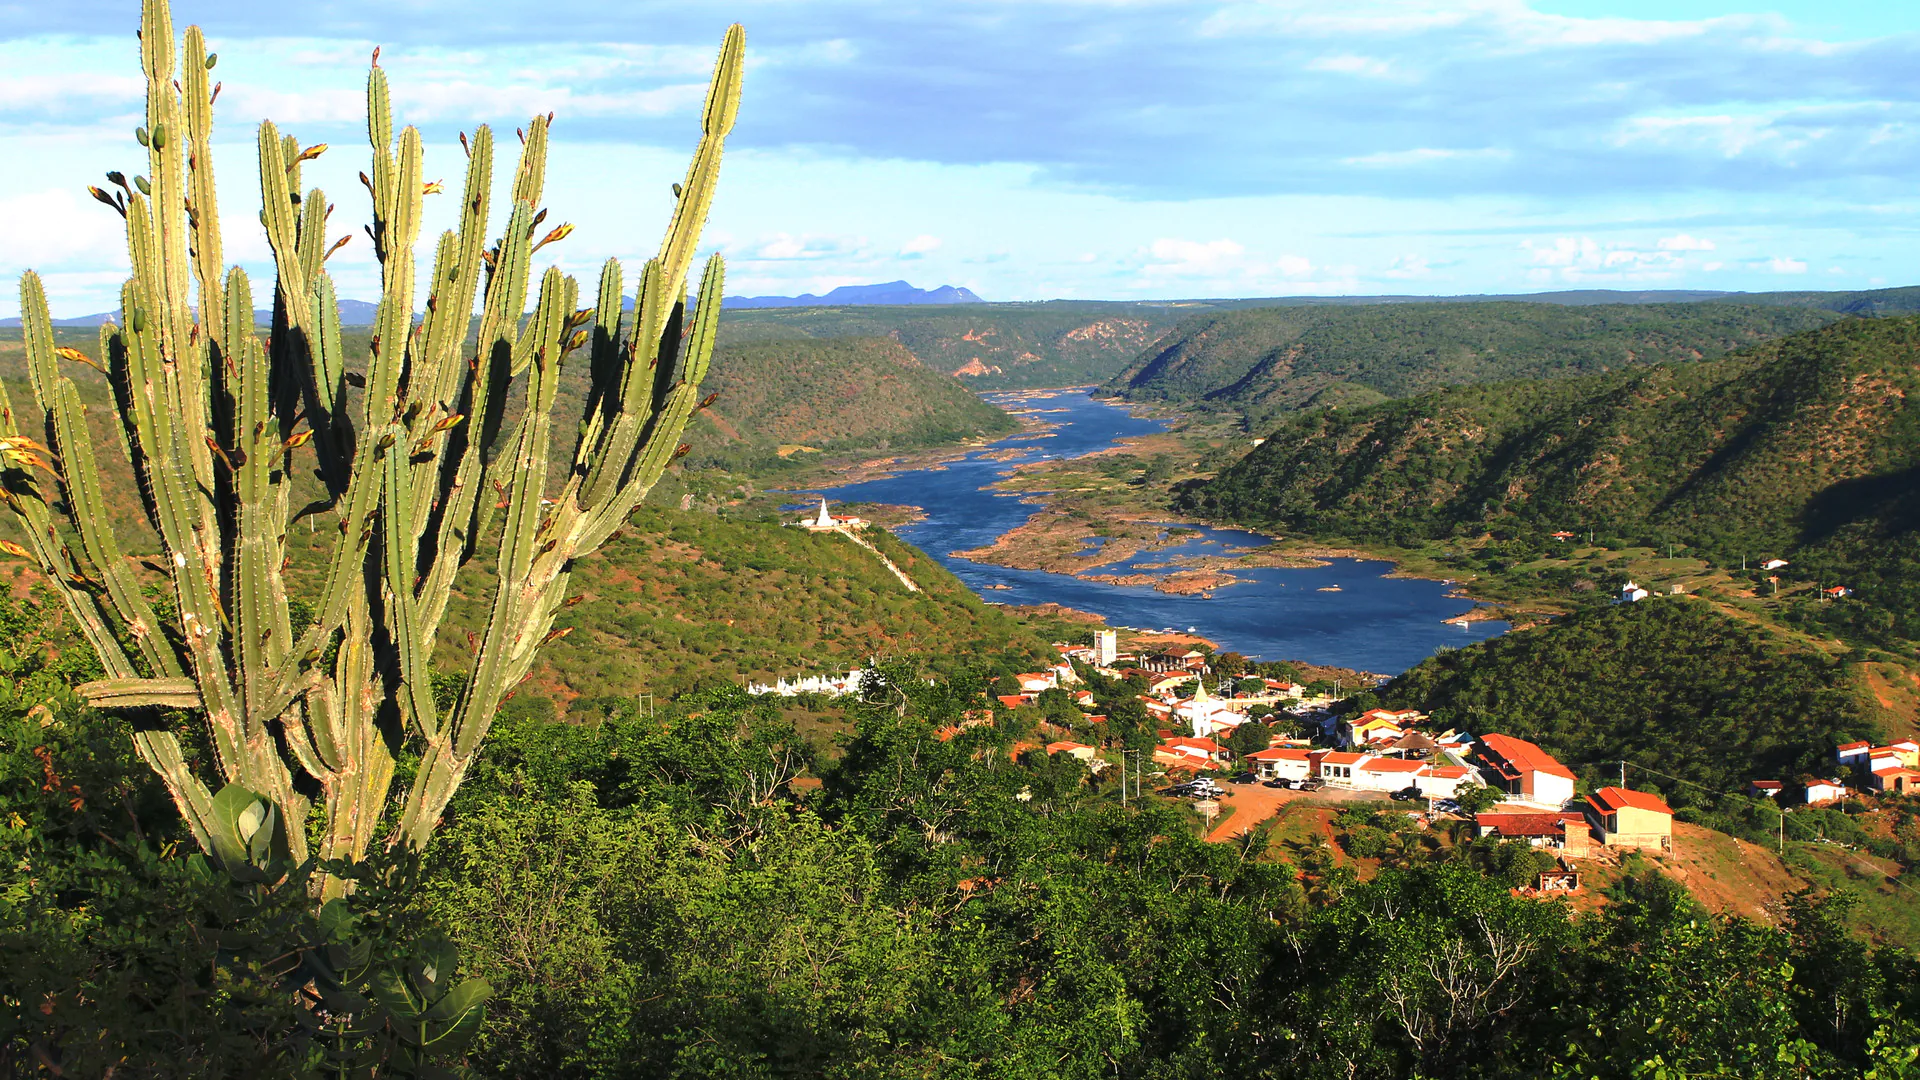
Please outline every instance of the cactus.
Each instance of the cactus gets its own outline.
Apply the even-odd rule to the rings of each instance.
[[[702,134],[659,250],[640,271],[630,328],[624,324],[622,266],[606,262],[592,307],[579,310],[576,280],[546,268],[528,315],[528,291],[537,249],[566,238],[570,224],[538,236],[550,114],[526,126],[503,230],[488,244],[494,139],[486,126],[460,138],[468,156],[458,227],[438,238],[423,304],[416,300],[414,251],[427,195],[420,133],[395,129],[377,50],[368,80],[372,237],[383,285],[366,371],[348,371],[327,260],[327,195],[300,189],[300,165],[321,153],[263,122],[257,140],[265,229],[277,272],[270,334],[256,335],[252,286],[240,268],[224,269],[212,156],[212,58],[197,27],[186,29],[178,62],[167,0],[144,0],[140,50],[147,83],[146,176],[93,195],[124,216],[132,273],[122,290],[120,325],[102,329],[99,359],[56,347],[41,282],[29,272],[20,286],[32,394],[45,415],[43,445],[0,390],[0,488],[27,541],[23,548],[57,588],[106,671],[79,691],[97,707],[193,710],[204,717],[217,776],[199,772],[173,732],[155,725],[135,738],[204,849],[225,843],[215,790],[233,784],[271,800],[287,824],[292,857],[358,860],[375,840],[423,846],[474,757],[498,708],[527,673],[568,593],[570,567],[616,532],[676,456],[714,346],[724,265],[710,257],[690,306],[686,285],[739,98],[744,32],[727,30],[703,109]],[[175,617],[163,625],[109,525],[94,448],[77,388],[57,367],[61,358],[88,362],[108,373],[145,511],[158,535]],[[293,487],[312,474],[325,489],[315,513],[332,524],[310,619],[290,616],[286,568]],[[495,559],[493,602],[464,659],[439,647],[456,576],[478,555]],[[551,491],[555,400],[563,363],[585,361],[590,386],[570,466]],[[420,758],[410,789],[390,806],[395,750],[408,739]],[[465,676],[450,708],[437,705],[431,677],[457,662]],[[517,417],[506,407],[513,382],[524,384]],[[322,897],[345,886],[321,875]]]

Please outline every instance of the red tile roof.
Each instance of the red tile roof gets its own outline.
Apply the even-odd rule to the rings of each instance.
[[[1440,778],[1453,779],[1464,778],[1468,773],[1467,768],[1462,766],[1433,766],[1429,775]]]
[[[1309,750],[1283,747],[1271,747],[1245,756],[1250,760],[1281,760],[1304,761],[1309,760]]]
[[[1209,754],[1225,752],[1225,748],[1216,743],[1212,739],[1191,737],[1175,737],[1166,739],[1166,745],[1177,748],[1184,747],[1202,750]]]
[[[1869,743],[1865,741],[1859,741],[1837,746],[1837,751],[1842,752],[1870,747]]]
[[[1417,773],[1426,767],[1426,762],[1397,759],[1384,758],[1373,760],[1362,766],[1362,771],[1381,773]]]
[[[1567,779],[1575,779],[1574,774],[1538,746],[1526,740],[1502,734],[1495,733],[1483,736],[1480,743],[1514,773],[1511,778],[1518,779],[1518,773],[1532,771],[1542,772]]]
[[[1026,704],[1026,698],[1022,695],[1000,695],[998,698],[1002,705],[1008,708],[1016,708]]]
[[[1475,817],[1475,824],[1480,827],[1490,829],[1502,836],[1525,838],[1536,837],[1559,837],[1565,834],[1566,823],[1559,814],[1484,813]]]
[[[1064,740],[1048,743],[1045,749],[1049,755],[1060,752],[1069,752],[1082,749],[1094,749],[1090,745]]]
[[[1369,756],[1365,754],[1344,752],[1327,752],[1322,759],[1323,763],[1327,763],[1339,765],[1349,765],[1358,763]]]
[[[1609,814],[1628,807],[1672,816],[1673,810],[1659,797],[1651,793],[1636,791],[1615,786],[1601,788],[1588,800],[1604,813]]]

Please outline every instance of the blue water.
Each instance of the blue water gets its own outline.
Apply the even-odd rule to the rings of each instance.
[[[1049,572],[1016,570],[954,558],[949,552],[986,546],[1040,509],[1017,494],[987,490],[1021,462],[1075,456],[1106,448],[1121,438],[1160,431],[1164,425],[1092,399],[1087,391],[1073,389],[1042,399],[1017,394],[987,395],[988,400],[1009,409],[1031,409],[1054,426],[1047,436],[1016,435],[950,464],[820,491],[831,501],[915,505],[926,511],[927,519],[898,529],[898,535],[934,556],[971,588],[990,601],[1017,604],[1055,603],[1101,615],[1114,625],[1193,631],[1225,648],[1266,660],[1295,660],[1397,674],[1445,647],[1467,645],[1505,632],[1507,623],[1493,621],[1454,625],[1443,622],[1474,608],[1474,602],[1449,595],[1452,587],[1436,581],[1387,578],[1391,563],[1340,558],[1321,568],[1232,568],[1244,582],[1216,590],[1211,597],[1168,595],[1143,586],[1123,587]],[[1238,529],[1203,528],[1180,546],[1144,552],[1095,572],[1120,574],[1169,572],[1139,568],[1189,554],[1216,554],[1267,544],[1266,538]],[[1028,450],[1014,461],[989,461],[982,455],[1011,447]]]

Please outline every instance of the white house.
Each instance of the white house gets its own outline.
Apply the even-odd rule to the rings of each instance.
[[[1805,802],[1810,805],[1827,803],[1842,800],[1846,795],[1846,789],[1840,780],[1816,780],[1806,784]]]
[[[1246,759],[1261,780],[1285,779],[1298,783],[1311,777],[1314,772],[1309,750],[1302,748],[1274,747],[1247,755]]]
[[[1460,786],[1481,785],[1482,781],[1478,772],[1469,766],[1436,765],[1430,764],[1425,771],[1415,776],[1414,783],[1427,798],[1448,799],[1457,797]]]
[[[1390,792],[1417,786],[1417,777],[1428,769],[1427,762],[1384,757],[1370,757],[1355,767],[1352,786],[1362,790]]]
[[[1761,570],[1771,571],[1786,568],[1790,563],[1786,560],[1778,558],[1774,558],[1766,561],[1761,564]]]
[[[1527,740],[1496,733],[1481,738],[1482,754],[1497,780],[1496,784],[1518,801],[1558,810],[1574,797],[1575,775],[1541,748]]]
[[[1851,767],[1864,767],[1866,763],[1871,744],[1864,741],[1856,741],[1836,747],[1835,754],[1836,762],[1841,765]]]
[[[1646,599],[1649,595],[1649,591],[1630,580],[1622,587],[1616,603],[1631,603]]]
[[[1058,684],[1057,675],[1054,671],[1035,673],[1022,673],[1014,676],[1022,693],[1038,693],[1045,690],[1055,688]]]

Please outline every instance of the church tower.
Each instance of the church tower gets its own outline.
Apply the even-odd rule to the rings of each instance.
[[[827,508],[827,501],[822,496],[818,518],[812,524],[814,528],[830,529],[835,527],[835,523]]]

